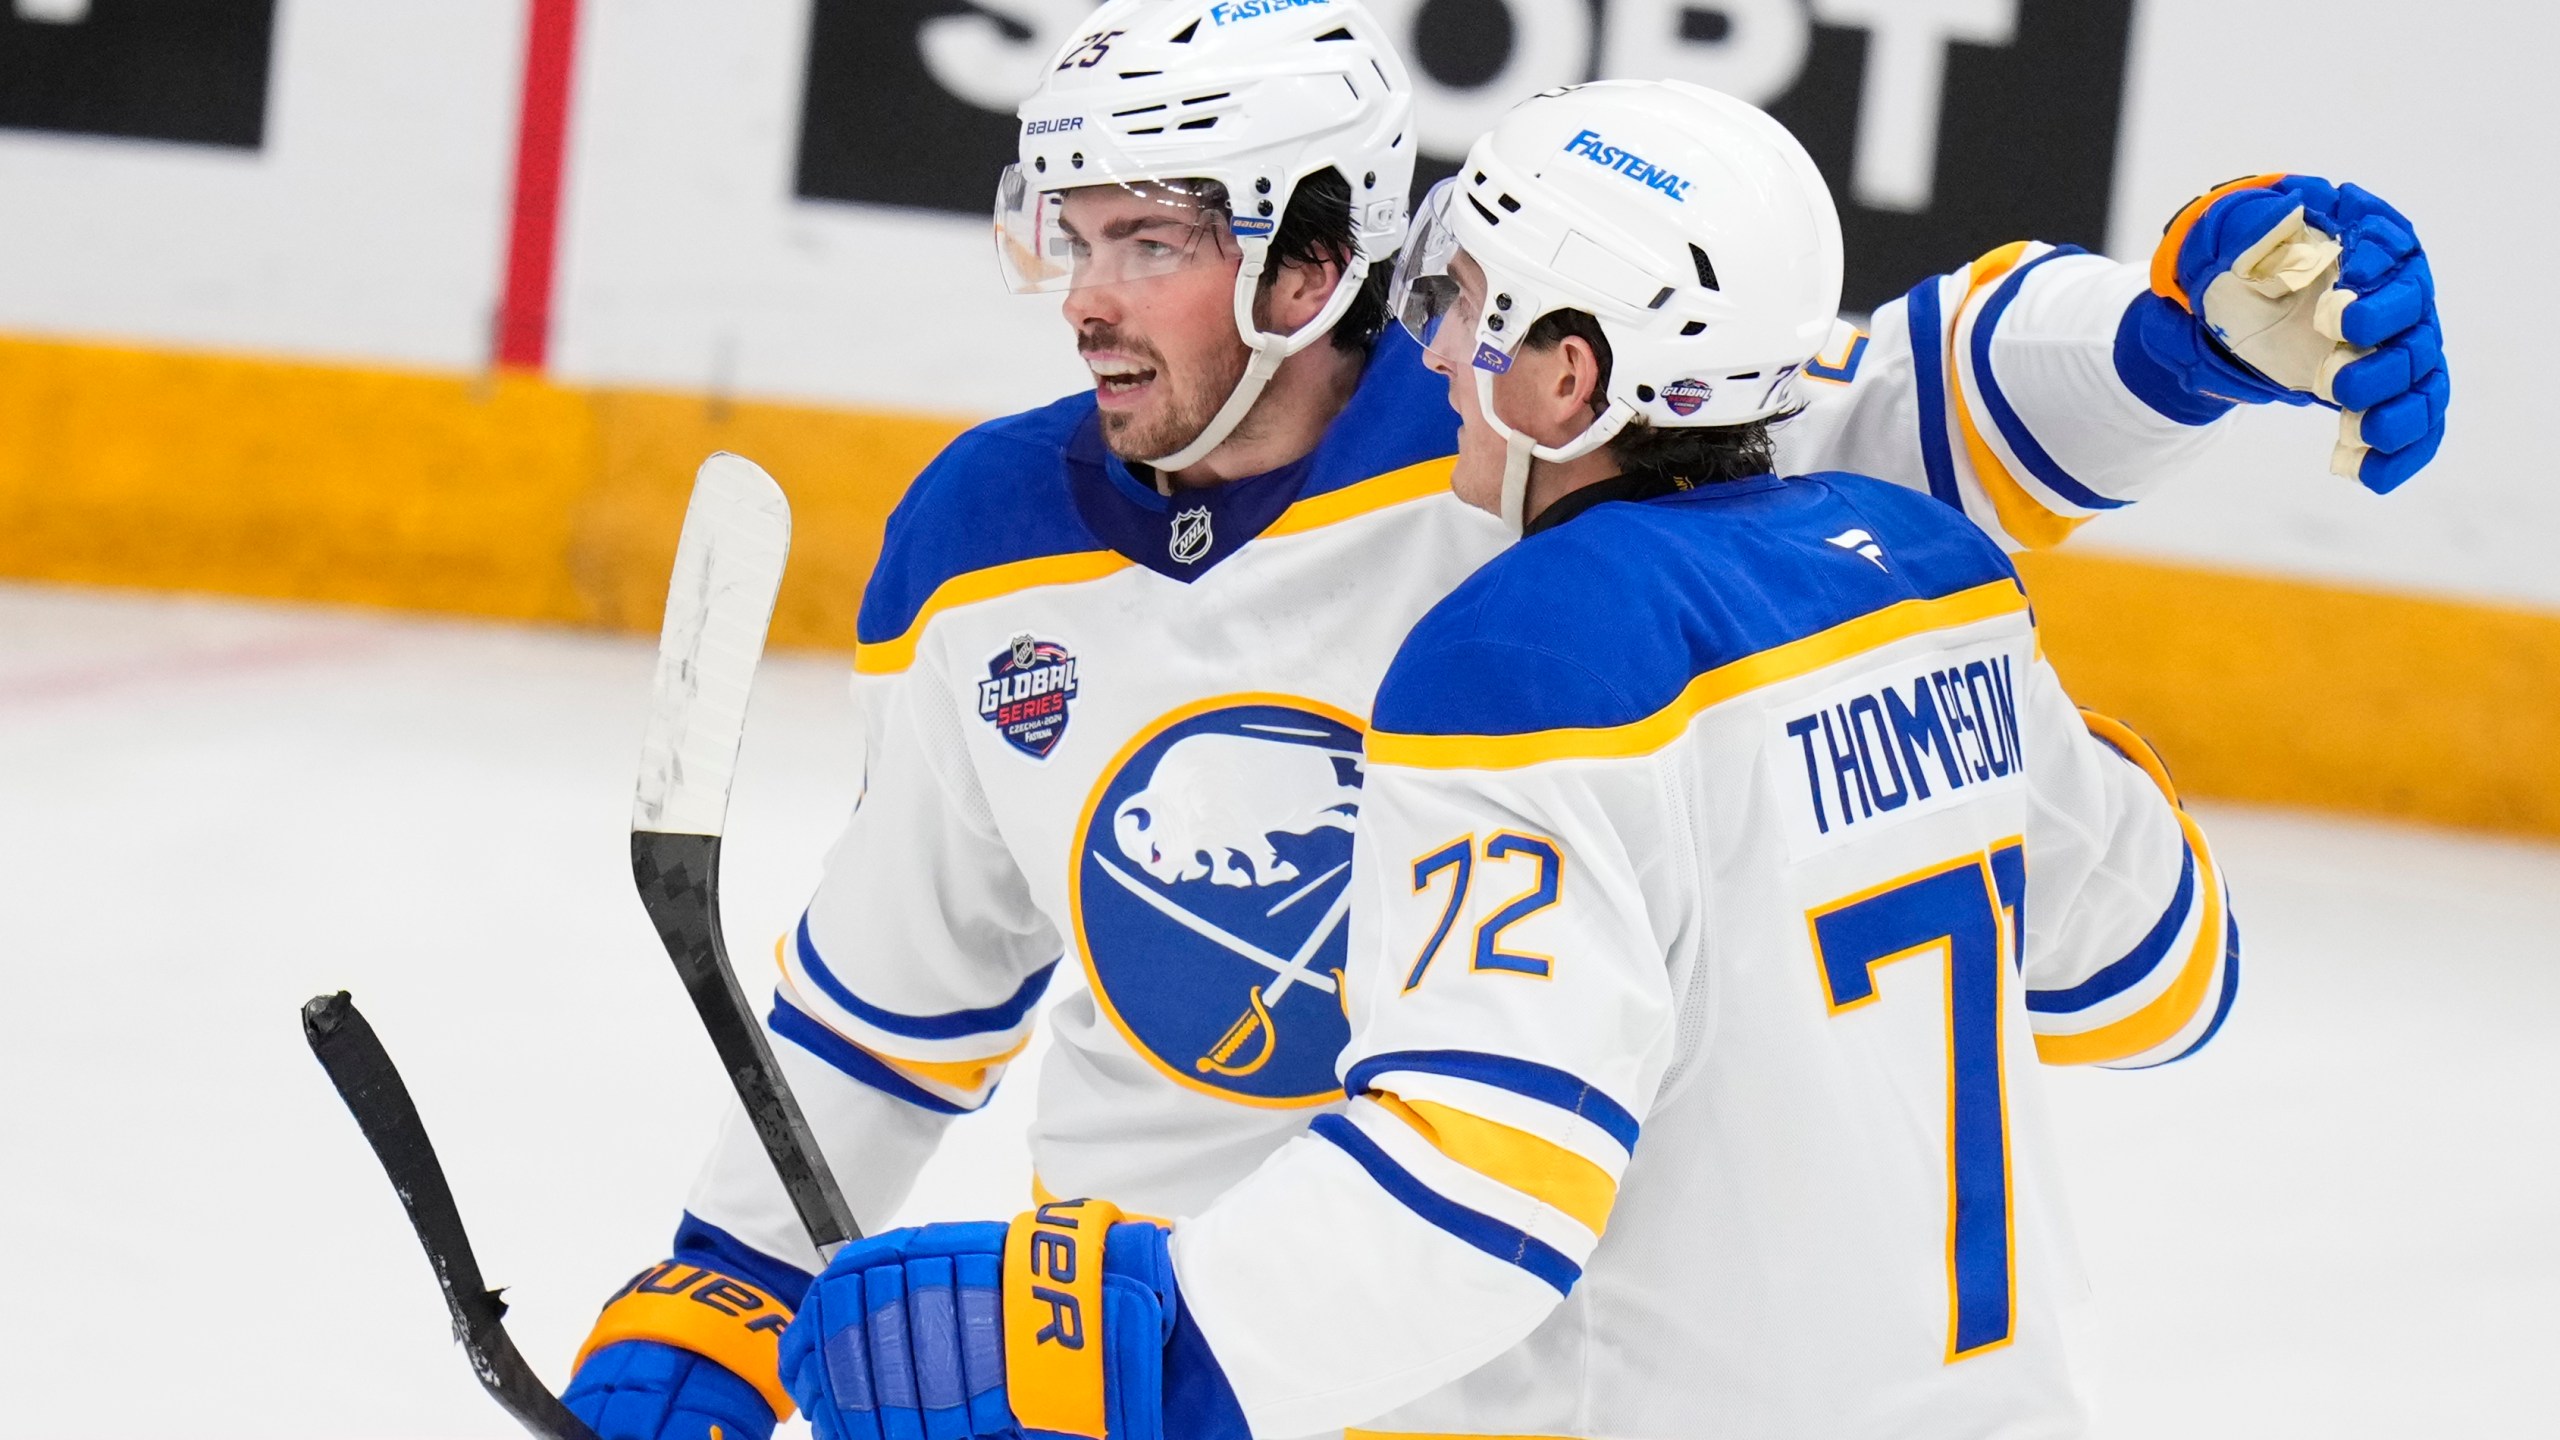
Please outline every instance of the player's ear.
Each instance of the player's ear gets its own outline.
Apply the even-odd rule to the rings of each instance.
[[[1557,349],[1560,362],[1556,368],[1553,384],[1561,415],[1596,414],[1605,407],[1606,397],[1601,392],[1601,371],[1597,352],[1587,339],[1578,335],[1566,335],[1559,341]]]
[[[1302,328],[1320,313],[1343,278],[1344,266],[1337,260],[1329,257],[1321,259],[1284,261],[1274,268],[1262,292],[1258,322],[1268,332],[1287,334]]]

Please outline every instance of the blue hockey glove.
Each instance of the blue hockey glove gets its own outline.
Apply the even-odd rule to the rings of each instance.
[[[2152,292],[2129,311],[2118,344],[2119,369],[2166,412],[2199,421],[2231,403],[2319,403],[2344,412],[2331,468],[2382,494],[2402,484],[2433,458],[2443,438],[2450,391],[2432,273],[2408,219],[2369,192],[2307,176],[2261,175],[2221,185],[2185,205],[2167,228],[2152,265]]]
[[[1205,1440],[1248,1435],[1241,1413],[1199,1334],[1181,1314],[1165,1229],[1122,1219],[1117,1208],[1100,1201],[1058,1201],[1013,1221],[941,1224],[887,1233],[846,1247],[814,1285],[782,1343],[782,1376],[821,1440],[964,1440],[1017,1434],[1084,1436],[1096,1440],[1162,1440],[1168,1431]]]
[[[793,1407],[778,1379],[778,1339],[792,1317],[777,1300],[747,1283],[701,1266],[670,1260],[639,1274],[610,1300],[582,1351],[563,1403],[604,1440],[769,1440],[779,1419]]]

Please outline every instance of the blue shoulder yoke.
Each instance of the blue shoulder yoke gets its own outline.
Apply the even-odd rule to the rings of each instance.
[[[1827,473],[1783,480],[1768,475],[1639,501],[1607,502],[1500,555],[1429,612],[1401,647],[1374,703],[1373,725],[1382,732],[1418,735],[1499,735],[1631,724],[1671,704],[1694,677],[1907,600],[1936,598],[2016,576],[2008,559],[1976,526],[1926,494],[1849,473]]]
[[[986,422],[960,435],[915,479],[888,518],[881,553],[867,584],[858,620],[857,639],[866,646],[896,639],[911,627],[936,588],[952,577],[1017,561],[1103,549],[1081,520],[1067,492],[1061,457],[1070,439],[1095,411],[1094,396],[1088,391],[1037,409]]]
[[[1455,452],[1457,418],[1446,402],[1446,380],[1423,365],[1419,345],[1392,325],[1380,338],[1352,396],[1311,454],[1278,470],[1167,498],[1101,446],[1096,398],[1090,391],[976,426],[953,441],[914,481],[889,518],[880,557],[866,588],[856,633],[863,645],[892,641],[912,628],[937,587],[957,576],[1034,558],[1111,550],[1186,582],[1244,546],[1296,502]],[[1175,512],[1204,506],[1212,512],[1208,544],[1186,560],[1168,558],[1168,528]]]

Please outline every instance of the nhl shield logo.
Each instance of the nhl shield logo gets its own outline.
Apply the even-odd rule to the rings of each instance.
[[[1205,503],[1178,512],[1172,517],[1169,551],[1171,558],[1179,564],[1193,564],[1207,554],[1213,545],[1212,515]]]
[[[1017,635],[1009,648],[988,662],[989,678],[979,683],[978,712],[1012,746],[1037,760],[1048,756],[1061,738],[1069,718],[1070,703],[1077,693],[1077,660],[1062,644]]]

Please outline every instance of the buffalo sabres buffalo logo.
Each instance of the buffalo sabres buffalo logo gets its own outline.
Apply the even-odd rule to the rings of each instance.
[[[1209,552],[1213,543],[1211,510],[1205,504],[1178,511],[1172,518],[1169,551],[1172,560],[1187,565],[1197,561]]]
[[[1055,747],[1068,723],[1070,703],[1077,693],[1077,660],[1062,644],[1017,635],[1008,650],[988,661],[989,677],[978,684],[978,712],[1010,745],[1035,758],[1045,758]]]
[[[1101,780],[1082,823],[1072,904],[1097,997],[1133,1046],[1181,1082],[1250,1103],[1309,1105],[1339,1093],[1333,1067],[1349,1032],[1341,1005],[1351,858],[1361,784],[1361,732],[1350,716],[1284,697],[1251,696],[1191,707],[1159,720]]]

